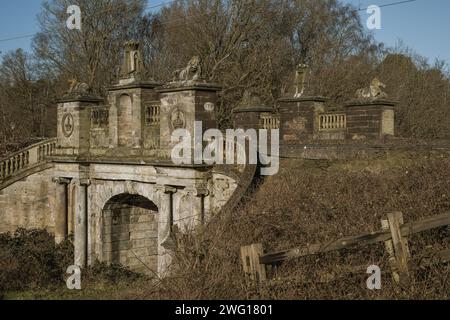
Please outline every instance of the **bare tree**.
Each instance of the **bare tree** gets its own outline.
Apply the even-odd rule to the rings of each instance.
[[[34,40],[34,51],[37,57],[51,69],[57,70],[63,79],[76,78],[76,80],[85,82],[97,91],[101,91],[102,87],[109,84],[112,80],[120,63],[120,49],[125,41],[137,37],[137,29],[141,22],[146,2],[142,0],[69,0],[52,0],[43,4],[42,11],[39,20],[41,30]],[[77,5],[81,8],[82,22],[81,30],[71,30],[65,25],[69,15],[65,12],[70,5]]]

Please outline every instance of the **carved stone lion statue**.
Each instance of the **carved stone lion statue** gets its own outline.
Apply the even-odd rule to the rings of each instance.
[[[67,93],[67,95],[71,95],[72,96],[74,95],[81,96],[89,94],[90,90],[89,86],[85,83],[80,82],[76,81],[78,80],[73,79],[69,80],[69,89]]]
[[[379,80],[378,78],[374,78],[371,83],[369,88],[364,88],[357,90],[356,94],[357,98],[364,99],[374,99],[387,98],[387,94],[381,90],[383,89],[381,88],[386,88],[386,85]]]
[[[203,76],[202,72],[201,61],[200,57],[196,56],[194,56],[189,62],[186,68],[177,70],[174,73],[174,81],[177,82],[181,82],[198,81],[203,80]]]

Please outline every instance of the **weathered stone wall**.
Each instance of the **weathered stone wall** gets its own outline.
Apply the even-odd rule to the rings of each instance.
[[[108,100],[110,106],[109,121],[110,147],[119,147],[138,148],[144,146],[145,128],[145,106],[148,102],[158,100],[158,95],[153,89],[155,85],[147,84],[149,85],[136,83],[131,85],[117,86],[111,88],[109,93]]]
[[[346,104],[347,124],[347,139],[372,138],[381,138],[386,135],[394,135],[394,103],[383,101],[372,101],[374,102],[361,103],[355,102]]]
[[[92,106],[97,106],[100,102],[100,100],[93,99],[89,101],[61,101],[58,106],[58,127],[57,132],[59,152],[60,154],[71,155],[79,155],[88,152],[90,147],[91,109]]]
[[[212,128],[217,128],[216,116],[215,109],[217,101],[217,87],[187,87],[165,88],[160,90],[161,108],[161,124],[160,131],[161,153],[162,157],[169,158],[171,154],[172,149],[176,143],[171,142],[172,133],[177,129],[186,129],[191,135],[192,140],[196,132],[195,121],[201,121],[202,125],[202,132],[197,133],[202,136],[205,131]]]
[[[26,178],[11,185],[0,191],[0,233],[9,232],[13,232],[18,228],[39,228],[46,229],[50,232],[54,232],[56,211],[57,209],[55,200],[56,192],[56,184],[52,182],[52,168],[48,170],[34,174]]]
[[[103,256],[106,261],[127,266],[133,271],[145,273],[152,275],[157,271],[158,239],[158,220],[157,211],[154,211],[125,204],[123,204],[119,207],[107,208],[103,211]]]
[[[282,99],[279,101],[280,115],[281,119],[280,132],[281,145],[295,145],[302,144],[313,139],[318,130],[318,114],[325,112],[325,107],[324,103],[327,99],[319,97],[287,99]]]

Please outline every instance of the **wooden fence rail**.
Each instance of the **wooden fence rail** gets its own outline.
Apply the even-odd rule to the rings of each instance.
[[[401,212],[388,213],[388,220],[381,220],[382,230],[376,232],[354,236],[346,237],[326,243],[310,245],[277,252],[265,253],[261,244],[254,244],[250,246],[245,246],[241,248],[241,256],[244,272],[253,280],[258,281],[262,281],[267,278],[266,271],[266,265],[274,265],[290,259],[302,258],[308,256],[357,247],[380,243],[384,242],[386,250],[389,256],[389,260],[393,277],[396,282],[400,283],[408,279],[409,272],[408,268],[411,258],[408,246],[408,237],[418,233],[450,225],[450,213],[433,216],[416,222],[404,223],[403,216]],[[444,263],[450,261],[450,250],[433,253],[434,258],[433,263],[437,261]]]

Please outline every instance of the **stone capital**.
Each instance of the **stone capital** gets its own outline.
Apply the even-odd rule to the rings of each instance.
[[[71,179],[66,178],[54,177],[52,180],[53,183],[60,184],[69,184],[71,183]]]
[[[177,189],[173,187],[165,185],[157,185],[156,188],[157,191],[162,193],[169,194],[173,194],[177,192]]]
[[[207,197],[210,193],[206,186],[204,185],[199,185],[197,186],[192,186],[187,188],[186,191],[196,197]]]
[[[90,186],[91,184],[91,180],[89,179],[78,179],[77,183],[81,186],[86,187]]]

